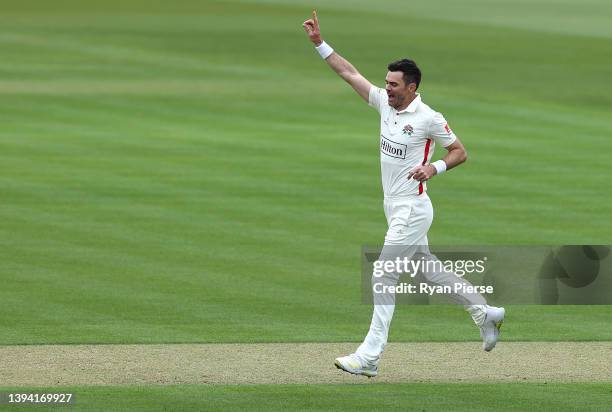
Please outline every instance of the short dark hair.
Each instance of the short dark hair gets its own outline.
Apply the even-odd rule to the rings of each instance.
[[[402,59],[393,62],[388,65],[388,70],[394,72],[400,71],[403,72],[403,78],[406,84],[415,83],[418,90],[421,79],[421,72],[416,63],[416,62],[410,59]]]

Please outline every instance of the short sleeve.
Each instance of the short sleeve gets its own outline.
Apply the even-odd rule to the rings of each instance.
[[[441,113],[436,112],[433,117],[431,121],[428,136],[434,139],[434,141],[444,147],[448,146],[455,142],[456,136],[450,128],[447,122],[444,117]]]
[[[385,101],[383,96],[384,90],[375,86],[372,85],[369,92],[369,106],[375,108],[380,114],[381,110],[381,104]]]

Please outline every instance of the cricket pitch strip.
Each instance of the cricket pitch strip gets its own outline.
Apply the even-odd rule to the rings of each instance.
[[[335,357],[349,354],[357,347],[357,343],[184,344],[108,345],[38,345],[0,346],[0,358],[3,364],[0,370],[0,385],[13,387],[30,386],[188,384],[268,384],[414,382],[612,382],[612,342],[501,342],[491,353],[481,351],[479,342],[390,343],[385,350],[379,370],[379,376],[371,379],[350,375],[335,368],[333,364]]]

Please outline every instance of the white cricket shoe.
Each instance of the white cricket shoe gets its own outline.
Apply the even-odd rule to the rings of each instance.
[[[505,309],[495,307],[487,306],[485,319],[483,324],[480,328],[480,334],[483,341],[483,347],[484,351],[491,351],[496,345],[505,314]]]
[[[363,366],[362,363],[355,354],[352,354],[347,356],[336,358],[334,363],[337,368],[356,375],[363,375],[369,378],[377,376],[377,365],[369,365]]]

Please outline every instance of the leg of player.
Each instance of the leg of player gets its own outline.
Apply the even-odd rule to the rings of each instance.
[[[503,322],[505,314],[505,309],[487,305],[486,300],[480,293],[464,292],[470,289],[465,287],[456,288],[457,283],[470,287],[472,286],[470,282],[450,271],[443,270],[443,265],[432,264],[423,266],[429,270],[421,271],[421,275],[425,278],[427,282],[435,285],[450,286],[452,291],[459,290],[450,296],[456,303],[463,304],[466,310],[472,317],[475,323],[480,329],[480,334],[483,341],[483,350],[490,351],[494,348],[497,342],[501,326]],[[439,262],[436,256],[432,255],[427,246],[425,254],[421,258],[426,261]],[[442,270],[438,270],[437,268],[442,268]]]
[[[379,360],[387,342],[390,325],[393,316],[395,305],[395,297],[394,293],[387,292],[379,293],[375,293],[377,284],[384,287],[393,286],[397,284],[399,277],[399,273],[395,272],[386,272],[380,277],[373,274],[371,283],[374,303],[372,319],[369,330],[366,337],[355,353],[342,357],[336,358],[335,363],[336,367],[353,374],[364,375],[370,377],[376,376]],[[393,261],[396,255],[394,251],[395,247],[386,245],[383,249],[378,260],[382,262],[389,261]]]
[[[379,259],[384,261],[393,260],[399,256],[410,258],[427,242],[426,235],[433,219],[433,210],[429,198],[425,196],[415,196],[398,199],[385,199],[384,206],[389,227],[385,239],[385,245]],[[373,288],[374,307],[372,319],[369,330],[364,340],[355,353],[335,359],[335,364],[338,368],[354,374],[358,374],[371,377],[376,375],[379,361],[387,342],[389,330],[395,307],[395,297],[393,293],[376,293]],[[386,273],[380,278],[372,277],[372,284],[379,282],[386,286],[395,285],[399,277],[398,273]]]

